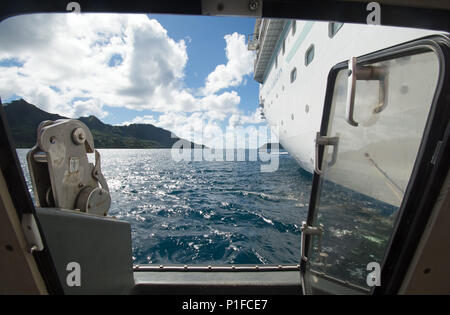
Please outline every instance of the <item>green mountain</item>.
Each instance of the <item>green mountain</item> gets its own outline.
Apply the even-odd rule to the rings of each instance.
[[[171,148],[174,143],[181,139],[177,137],[171,138],[171,131],[156,127],[150,124],[133,124],[126,126],[113,126],[102,122],[95,116],[81,117],[77,120],[79,120],[86,124],[93,134],[94,140],[94,144],[96,148]],[[36,144],[36,138],[37,128],[41,121],[48,120],[66,119],[68,118],[55,114],[48,113],[29,103],[22,99],[11,102],[4,107],[10,128],[17,148],[30,148]],[[192,143],[191,147],[200,148],[203,146]]]

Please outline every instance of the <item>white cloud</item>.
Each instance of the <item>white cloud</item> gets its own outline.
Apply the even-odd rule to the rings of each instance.
[[[264,122],[261,118],[261,112],[259,108],[257,108],[253,113],[249,115],[237,114],[232,114],[229,119],[229,128],[233,128],[247,124],[258,124]]]
[[[120,126],[124,126],[132,124],[150,124],[154,125],[158,123],[158,120],[155,120],[154,116],[152,115],[146,115],[142,116],[138,116],[133,119],[130,121],[126,121],[116,125]]]
[[[245,35],[235,33],[224,36],[226,43],[226,48],[225,48],[227,59],[228,60],[226,65],[222,64],[217,66],[213,72],[209,74],[205,83],[205,87],[200,91],[204,94],[216,93],[222,89],[234,86],[237,86],[241,84],[244,76],[250,74],[253,70],[254,53],[248,50],[245,44]]]
[[[8,68],[0,66],[0,92],[4,99],[14,94],[22,96],[28,101],[40,106],[44,109],[71,116],[78,114],[73,102],[75,98],[92,99],[93,113],[98,113],[104,105],[134,109],[147,109],[162,110],[169,106],[181,103],[190,106],[195,103],[194,98],[188,99],[180,88],[184,73],[184,68],[188,59],[184,40],[176,41],[167,36],[167,31],[155,20],[150,20],[144,15],[128,15],[92,14],[81,15],[69,14],[43,14],[13,17],[0,24],[0,60],[14,57],[24,62],[23,67]],[[50,85],[56,87],[59,92],[49,89]]]
[[[94,99],[91,99],[87,100],[78,100],[74,102],[73,103],[73,112],[75,117],[79,117],[93,115],[102,118],[108,115],[107,114],[101,107],[102,107],[99,101],[99,100]]]

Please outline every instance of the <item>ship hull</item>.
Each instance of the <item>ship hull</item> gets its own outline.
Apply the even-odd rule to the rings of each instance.
[[[329,33],[330,23],[324,22],[297,21],[294,35],[292,29],[292,22],[286,26],[287,28],[280,38],[278,47],[273,53],[271,63],[266,70],[260,89],[260,98],[263,107],[262,111],[273,132],[277,135],[281,144],[298,162],[301,167],[310,173],[314,173],[315,145],[316,133],[320,130],[328,75],[332,67],[343,61],[390,47],[422,37],[437,33],[433,31],[368,25],[345,24],[330,38]],[[312,61],[310,51],[312,46],[313,53]]]

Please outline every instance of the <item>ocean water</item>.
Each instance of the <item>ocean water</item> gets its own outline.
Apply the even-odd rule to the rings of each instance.
[[[307,214],[312,179],[312,175],[301,169],[293,158],[286,152],[280,152],[278,170],[274,172],[260,172],[261,161],[220,162],[216,161],[183,161],[177,162],[172,159],[170,149],[100,149],[102,170],[110,189],[112,204],[108,214],[131,223],[133,258],[135,264],[298,264],[300,257],[300,227]],[[31,191],[30,179],[26,165],[26,149],[19,149],[18,154]]]
[[[170,149],[100,149],[102,169],[109,185],[112,201],[109,215],[131,223],[133,256],[134,264],[209,264],[298,264],[300,260],[301,221],[306,220],[312,183],[312,174],[302,170],[292,156],[286,152],[274,153],[279,160],[279,168],[274,172],[260,172],[261,161],[224,162],[212,161],[173,161]],[[381,264],[392,232],[397,208],[324,180],[317,221],[323,228],[323,239],[314,238],[309,259],[312,269],[361,286],[366,286],[367,268],[368,263],[376,262]],[[25,158],[27,150],[17,150],[30,188],[31,184]]]

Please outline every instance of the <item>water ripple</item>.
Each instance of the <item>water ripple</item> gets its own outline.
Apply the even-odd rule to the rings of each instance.
[[[112,202],[109,214],[131,223],[132,227],[133,255],[134,263],[143,264],[187,263],[192,264],[283,264],[298,263],[300,254],[300,221],[305,220],[311,182],[311,175],[301,170],[290,155],[280,155],[280,168],[274,173],[260,173],[260,162],[174,162],[171,158],[170,150],[137,150],[99,149],[102,156],[102,171],[109,184]],[[25,166],[25,157],[27,150],[18,150],[21,161]],[[24,168],[29,183],[28,169]]]

